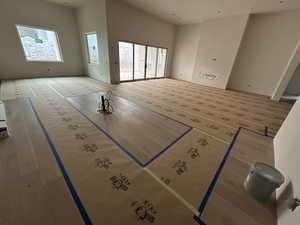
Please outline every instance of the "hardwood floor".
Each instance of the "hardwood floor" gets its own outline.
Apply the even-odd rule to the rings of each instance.
[[[273,164],[272,134],[274,136],[293,105],[286,103],[278,103],[270,101],[266,97],[205,87],[191,83],[167,79],[143,81],[118,85],[109,85],[85,77],[72,77],[70,78],[51,78],[2,81],[0,92],[0,99],[5,101],[10,132],[10,138],[0,140],[0,179],[1,183],[0,194],[3,200],[0,204],[0,224],[8,225],[47,224],[51,225],[68,224],[137,224],[141,223],[166,224],[197,224],[193,217],[199,218],[208,225],[276,225],[276,212],[274,202],[259,203],[249,197],[243,188],[243,183],[251,163],[258,161]],[[98,92],[102,92],[111,89],[114,95],[115,113],[112,118],[105,117],[94,112],[93,100],[97,105]],[[126,153],[113,139],[121,143],[135,156],[139,158],[145,163],[155,155],[166,145],[186,131],[186,127],[172,119],[191,126],[192,130],[181,137],[166,151],[149,164],[141,165]],[[212,186],[213,180],[222,168],[217,184]],[[80,112],[70,105],[69,101],[77,105]],[[254,131],[238,130],[241,126]],[[234,140],[233,149],[227,147]],[[220,167],[222,161],[226,162],[224,168]],[[269,128],[267,138],[265,126]]]

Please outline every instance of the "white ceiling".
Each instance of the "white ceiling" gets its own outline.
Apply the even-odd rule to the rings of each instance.
[[[172,23],[179,24],[187,24],[201,22],[208,19],[220,17],[236,15],[248,13],[260,13],[295,9],[300,8],[300,0],[122,0],[129,4]],[[89,0],[47,0],[57,3],[77,7]]]

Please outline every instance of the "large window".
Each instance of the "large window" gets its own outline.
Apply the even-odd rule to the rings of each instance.
[[[157,77],[164,77],[165,75],[165,70],[167,55],[167,49],[165,49],[159,48],[158,51],[157,68]]]
[[[165,77],[165,71],[167,55],[167,49],[150,46],[128,42],[123,42],[119,41],[119,51],[120,73],[120,81],[129,81],[142,79],[159,78]]]
[[[85,34],[85,36],[86,42],[88,54],[88,63],[93,64],[98,64],[99,62],[98,51],[98,47],[97,34],[95,33],[89,33]]]
[[[154,78],[156,77],[157,61],[157,50],[159,50],[155,47],[148,47],[147,50],[147,61],[146,78]]]
[[[23,47],[26,60],[31,61],[37,61],[58,62],[62,62],[62,58],[60,49],[59,44],[58,37],[55,31],[45,29],[29,27],[27,26],[17,25],[16,27],[18,32],[21,43]]]
[[[146,51],[146,46],[137,44],[135,44],[134,47],[134,79],[144,79],[145,73],[145,69]]]
[[[119,51],[120,69],[120,75],[121,81],[133,80],[133,67],[134,66],[133,61],[133,44],[131,43],[123,42],[119,42]]]

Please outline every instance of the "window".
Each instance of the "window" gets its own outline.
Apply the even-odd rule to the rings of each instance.
[[[120,70],[120,80],[123,81],[133,80],[133,44],[131,43],[123,42],[119,42],[119,52]]]
[[[147,61],[146,78],[155,78],[156,76],[157,57],[157,48],[153,47],[148,47],[147,50]]]
[[[167,55],[167,49],[165,49],[159,48],[158,51],[157,69],[157,77],[160,78],[165,76],[165,70]]]
[[[48,30],[39,28],[35,28],[26,26],[17,25],[16,27],[18,32],[21,43],[23,47],[26,60],[31,61],[37,61],[58,62],[62,62],[62,58],[61,54],[57,35],[55,31]]]
[[[87,33],[89,34],[85,34],[86,41],[88,54],[88,63],[93,64],[98,64],[99,62],[98,51],[98,47],[97,34],[95,33]]]
[[[134,47],[134,79],[144,79],[145,75],[145,70],[146,46],[137,44],[135,44]]]
[[[120,81],[129,81],[143,79],[161,78],[165,77],[165,73],[167,54],[167,48],[160,48],[129,42],[119,41],[119,54],[120,76]]]

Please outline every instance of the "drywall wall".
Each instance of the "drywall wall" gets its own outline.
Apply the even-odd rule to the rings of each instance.
[[[292,95],[299,96],[300,94],[300,63],[299,63],[296,70],[293,75],[292,79],[290,81],[286,90],[285,89],[285,94],[288,95]]]
[[[177,26],[176,33],[174,52],[173,62],[172,67],[172,71],[171,73],[173,78],[180,79],[188,81],[192,81],[195,64],[196,59],[198,51],[199,39],[200,34],[199,30],[200,24],[193,24],[190,25]]]
[[[300,39],[299,41],[292,52],[287,64],[285,67],[284,71],[281,76],[277,83],[275,88],[272,94],[271,99],[277,101],[279,101],[284,94],[285,91],[288,86],[288,85],[292,78],[294,73],[295,72],[300,61]]]
[[[86,74],[95,79],[103,81],[109,83],[111,82],[110,75],[109,60],[108,37],[107,27],[106,4],[106,0],[89,0],[82,6],[77,10],[77,19],[80,32],[81,44],[83,55],[84,61],[84,65]],[[84,35],[90,32],[96,32],[98,40],[98,46],[99,64],[89,64],[87,55],[88,55],[85,37]]]
[[[171,67],[173,52],[173,48],[175,33],[175,26],[154,17],[119,0],[107,0],[107,16],[108,22],[109,44],[110,51],[111,73],[111,78],[113,83],[119,83],[119,65],[118,42],[119,40],[124,41],[129,41],[161,47],[168,48],[166,75],[169,75],[171,71]]]
[[[242,15],[238,16],[228,17],[217,19],[209,20],[199,24],[193,25],[184,25],[178,27],[175,47],[175,51],[172,75],[176,78],[190,81],[204,85],[225,89],[241,42],[248,20],[249,15]]]
[[[1,0],[0,5],[0,25],[1,29],[0,42],[0,48],[1,52],[0,57],[0,79],[7,79],[31,77],[53,76],[82,75],[83,73],[82,56],[80,48],[80,44],[77,27],[76,20],[73,9],[57,5],[36,0],[28,0],[24,1],[12,0]],[[21,44],[19,40],[15,25],[20,24],[32,26],[36,26],[48,28],[57,31],[59,37],[64,63],[33,62],[26,62]]]
[[[277,86],[279,80],[284,72],[292,54],[300,38],[300,29],[299,25],[300,17],[300,10],[292,11],[275,13],[251,15],[248,24],[241,46],[240,50],[231,75],[228,87],[232,89],[260,94],[264,95],[271,96]]]
[[[300,218],[300,207],[296,209],[293,213],[288,209],[289,200],[300,196],[300,179],[299,175],[300,167],[299,161],[300,157],[300,153],[299,149],[300,143],[299,127],[300,119],[300,99],[298,99],[276,136],[274,140],[275,158],[275,164],[278,169],[285,175],[286,179],[286,184],[278,191],[277,195],[279,199],[278,206],[278,225],[292,225],[299,224]]]

